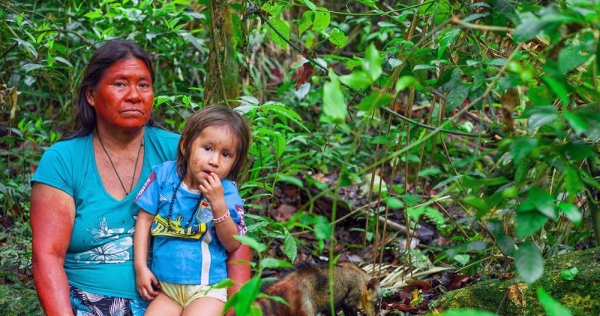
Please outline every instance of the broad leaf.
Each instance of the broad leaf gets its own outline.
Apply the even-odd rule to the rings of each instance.
[[[569,316],[573,315],[570,310],[563,306],[560,301],[556,300],[549,295],[543,288],[539,287],[537,290],[537,295],[540,303],[546,312],[548,316]]]
[[[332,81],[324,83],[323,92],[323,114],[322,118],[327,121],[337,124],[343,123],[346,117],[347,113],[347,108],[337,75],[330,69],[329,76]]]
[[[373,82],[377,81],[383,72],[381,65],[381,59],[379,53],[374,44],[371,43],[367,48],[365,53],[365,57],[363,60],[363,69],[368,73],[370,77]]]
[[[527,241],[520,245],[518,250],[516,251],[514,260],[516,268],[522,280],[530,284],[534,282],[539,279],[542,275],[544,270],[544,262],[541,254],[539,250],[536,245],[529,241]]]
[[[545,224],[548,220],[548,217],[541,214],[537,212],[520,212],[516,214],[516,225],[515,232],[518,238],[521,239],[525,238],[539,231]]]
[[[531,188],[528,193],[529,193],[528,200],[536,207],[537,211],[545,215],[554,220],[556,220],[558,216],[558,211],[556,207],[555,208],[555,203],[556,199],[554,197],[544,190],[536,188]]]
[[[510,146],[509,150],[513,157],[513,161],[515,165],[518,165],[521,160],[528,156],[531,151],[536,147],[538,143],[538,138],[523,137],[525,138],[519,138],[512,142]]]

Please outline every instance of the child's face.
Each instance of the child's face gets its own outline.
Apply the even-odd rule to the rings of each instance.
[[[188,155],[188,173],[190,173],[192,180],[192,186],[195,187],[211,173],[215,173],[220,179],[224,179],[229,173],[236,159],[238,145],[238,141],[228,126],[209,126],[201,131],[197,138],[192,142],[191,151]]]

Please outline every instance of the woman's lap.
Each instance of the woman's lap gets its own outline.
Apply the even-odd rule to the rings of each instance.
[[[70,300],[73,311],[76,316],[107,316],[111,315],[130,316],[143,316],[144,313],[148,305],[148,302],[141,300],[135,300],[115,297],[111,297],[87,292],[77,288],[70,286]]]

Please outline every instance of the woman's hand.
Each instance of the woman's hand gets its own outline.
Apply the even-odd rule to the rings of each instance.
[[[146,267],[136,269],[136,287],[138,292],[144,299],[148,301],[152,301],[159,293],[158,289],[160,289],[160,284],[150,269]]]

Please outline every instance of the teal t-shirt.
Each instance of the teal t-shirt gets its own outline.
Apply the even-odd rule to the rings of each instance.
[[[136,290],[133,262],[133,233],[139,208],[133,201],[152,171],[153,167],[165,161],[175,159],[179,139],[179,135],[157,128],[146,126],[144,138],[144,162],[139,180],[132,192],[122,200],[116,200],[106,191],[99,175],[93,150],[93,134],[55,143],[45,152],[31,181],[49,185],[63,191],[74,198],[76,212],[72,234],[64,265],[69,284],[88,292],[130,299],[141,299]]]

